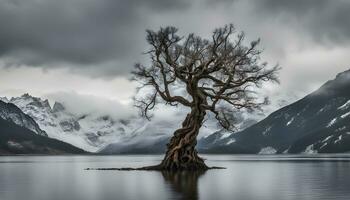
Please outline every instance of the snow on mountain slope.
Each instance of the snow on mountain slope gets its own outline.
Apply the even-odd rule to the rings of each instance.
[[[74,114],[65,109],[65,107],[62,103],[56,102],[52,108],[47,100],[42,100],[41,98],[33,97],[28,94],[21,95],[23,96],[11,98],[10,102],[18,106],[22,111],[30,116],[39,124],[40,128],[46,131],[49,137],[57,139],[66,142],[90,152],[95,152],[112,141],[117,141],[125,139],[125,137],[130,137],[135,128],[126,121],[115,121],[111,118],[107,116],[81,115]]]
[[[11,103],[7,103],[0,100],[0,118],[1,118],[5,120],[10,121],[18,125],[26,128],[42,136],[46,136],[48,135],[44,132],[46,131],[41,130],[38,124],[32,118],[21,111],[18,107]]]
[[[5,102],[3,103],[8,103],[10,101],[6,98],[8,97],[0,97],[0,101]]]
[[[40,135],[22,126],[16,124],[11,121],[0,118],[0,155],[19,154],[44,154],[48,155],[69,154],[85,154],[86,152],[71,145],[63,142]]]
[[[296,102],[280,109],[276,111],[263,120],[244,130],[221,140],[217,140],[213,146],[206,152],[227,153],[257,153],[261,152],[278,153],[338,153],[350,151],[350,134],[349,136],[350,129],[350,69],[337,75],[335,79],[329,81],[317,90]],[[234,138],[235,143],[228,143]],[[269,151],[273,149],[276,151]]]
[[[28,94],[21,95],[23,96],[11,98],[10,102],[18,106],[25,113],[32,117],[39,125],[41,129],[45,130],[49,137],[57,139],[66,142],[90,152],[95,152],[112,143],[126,143],[132,141],[141,141],[148,136],[152,136],[150,140],[157,140],[158,136],[167,133],[172,124],[167,124],[163,122],[149,124],[143,119],[132,117],[122,120],[118,120],[108,115],[104,115],[93,113],[80,114],[74,113],[67,109],[64,103],[55,102],[52,108],[47,100],[31,96]],[[116,112],[119,110],[116,107]]]

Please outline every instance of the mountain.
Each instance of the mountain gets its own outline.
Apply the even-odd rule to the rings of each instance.
[[[216,133],[200,141],[200,144],[210,143],[210,145],[200,145],[200,151],[214,153],[259,153],[263,154],[280,153],[338,153],[350,151],[350,70],[337,75],[335,79],[327,82],[322,87],[298,101],[294,103],[276,111],[260,122],[240,132],[222,138]]]
[[[26,114],[20,109],[15,105],[11,103],[7,103],[2,100],[8,100],[3,97],[0,101],[0,154],[52,154],[75,153],[85,153],[84,151],[73,146],[60,141],[48,138],[46,132],[40,129],[39,125],[35,121],[33,118]]]
[[[10,121],[18,125],[26,128],[38,134],[43,136],[47,136],[46,132],[40,129],[39,125],[28,115],[22,112],[18,107],[11,103],[7,103],[0,100],[0,118],[1,118],[5,120]]]
[[[82,154],[86,153],[86,152],[69,144],[53,139],[47,137],[36,133],[24,127],[20,126],[16,124],[11,121],[0,118],[0,155],[13,154]]]
[[[3,103],[8,103],[10,101],[6,98],[8,97],[0,97],[0,101],[5,102]]]
[[[126,143],[131,140],[136,141],[144,136],[144,129],[149,126],[144,119],[134,118],[121,120],[117,120],[108,115],[102,115],[94,113],[77,114],[68,109],[64,102],[55,102],[53,106],[51,107],[48,101],[28,94],[21,95],[23,96],[11,98],[9,101],[17,106],[25,113],[35,120],[43,131],[47,132],[48,137],[69,143],[90,152],[96,152],[111,143]],[[152,135],[155,134],[153,130],[148,132]],[[163,130],[160,126],[157,130]],[[158,132],[156,134],[162,134],[164,133]]]

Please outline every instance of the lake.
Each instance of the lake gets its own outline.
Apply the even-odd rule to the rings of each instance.
[[[167,173],[143,171],[88,171],[83,169],[88,168],[133,167],[156,164],[161,160],[162,156],[158,155],[99,156],[6,156],[0,157],[0,200],[7,200],[146,200],[187,199],[216,200],[225,199],[236,200],[289,200],[350,199],[350,155],[338,154],[336,155],[269,155],[265,156],[247,155],[202,155],[208,165],[226,167],[226,169],[210,170],[205,173]]]

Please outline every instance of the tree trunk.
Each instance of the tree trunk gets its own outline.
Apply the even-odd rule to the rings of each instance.
[[[173,136],[167,146],[167,151],[165,156],[162,162],[158,167],[162,170],[170,170],[174,171],[179,170],[207,170],[208,168],[205,163],[203,159],[199,157],[195,147],[197,143],[197,137],[199,130],[202,125],[205,115],[205,111],[193,108],[191,112],[187,116],[182,124],[182,128],[176,130]]]
[[[136,168],[88,168],[85,170],[119,170],[123,171],[136,170],[148,170],[167,171],[171,172],[182,171],[205,171],[211,169],[225,169],[221,167],[209,167],[205,164],[203,159],[199,157],[195,147],[197,143],[197,138],[199,130],[202,125],[204,118],[206,114],[204,110],[197,109],[198,108],[192,108],[192,112],[188,114],[186,118],[182,124],[182,128],[175,131],[173,136],[170,141],[167,145],[167,150],[165,156],[163,160],[159,165]]]

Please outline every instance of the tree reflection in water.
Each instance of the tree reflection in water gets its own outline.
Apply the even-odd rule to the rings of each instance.
[[[199,199],[198,186],[198,181],[199,177],[206,173],[204,172],[206,171],[181,171],[175,172],[167,171],[163,171],[161,172],[165,181],[170,187],[173,191],[179,195],[180,195],[179,199],[188,200],[197,200]]]

